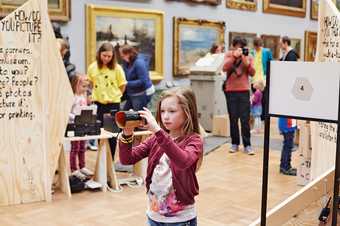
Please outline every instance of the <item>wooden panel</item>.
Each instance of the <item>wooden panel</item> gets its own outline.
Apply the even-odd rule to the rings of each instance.
[[[15,204],[43,200],[46,181],[43,175],[42,170],[45,162],[44,155],[44,151],[41,139],[43,135],[43,122],[41,119],[43,115],[43,97],[41,93],[42,84],[40,62],[40,50],[41,45],[40,38],[41,33],[37,30],[30,32],[21,30],[27,29],[27,25],[33,25],[42,26],[39,20],[41,15],[39,0],[32,0],[9,15],[1,21],[0,32],[0,61],[1,69],[0,82],[1,86],[0,93],[0,113],[2,116],[0,120],[0,135],[2,138],[0,144],[1,151],[0,156],[0,205]],[[14,28],[13,23],[19,25],[20,29]]]
[[[47,13],[47,1],[31,0],[2,20],[0,24],[0,126],[0,135],[2,139],[0,143],[0,205],[18,204],[51,199],[49,169],[48,164],[56,165],[59,156],[56,150],[63,136],[72,99],[72,95],[61,59]],[[47,162],[47,148],[50,148],[55,157],[51,162]]]
[[[43,48],[49,56],[42,65],[43,75],[46,75],[47,81],[45,88],[47,88],[46,93],[48,97],[47,104],[47,129],[46,127],[48,154],[49,170],[50,179],[52,180],[56,169],[66,126],[68,121],[68,117],[73,101],[73,93],[61,58],[50,22],[46,19],[46,34],[43,38]],[[53,65],[53,70],[51,70],[51,65]]]
[[[228,137],[230,136],[230,132],[229,117],[228,115],[214,115],[213,120],[213,135],[218,136]]]

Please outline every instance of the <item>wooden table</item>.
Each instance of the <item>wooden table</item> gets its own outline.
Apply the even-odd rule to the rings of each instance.
[[[97,139],[102,141],[99,142],[98,152],[96,160],[96,164],[94,174],[94,180],[102,185],[102,191],[105,192],[107,191],[107,187],[108,181],[111,186],[111,188],[117,191],[121,189],[120,186],[121,183],[131,182],[135,181],[139,178],[145,179],[146,174],[147,160],[146,158],[140,161],[134,165],[133,170],[133,175],[130,177],[124,179],[118,180],[116,175],[115,168],[111,166],[113,161],[112,159],[110,147],[108,139],[118,136],[118,133],[112,133],[107,131],[102,128],[100,135],[89,136],[75,137],[65,137],[63,141],[80,141],[93,140]],[[60,188],[61,191],[67,195],[65,196],[71,197],[71,192],[70,188],[68,171],[67,166],[68,166],[64,148],[61,144],[61,150],[59,158],[58,169]],[[134,140],[133,144],[137,145],[153,134],[149,131],[139,131],[134,133]],[[119,146],[117,145],[116,153],[120,152],[119,151]]]
[[[118,135],[117,133],[111,133],[101,128],[101,134],[100,135],[77,137],[65,137],[64,141],[83,141],[96,139],[100,140],[98,150],[94,175],[94,181],[99,182],[102,186],[102,191],[105,192],[107,191],[107,183],[109,182],[112,188],[119,191],[119,185],[117,182],[117,178],[114,167],[112,167],[112,158],[108,139],[112,138]],[[65,151],[63,145],[61,145],[61,150],[59,158],[58,171],[60,178],[59,177],[60,187],[61,191],[71,198],[71,193],[68,174],[67,165],[65,154]]]

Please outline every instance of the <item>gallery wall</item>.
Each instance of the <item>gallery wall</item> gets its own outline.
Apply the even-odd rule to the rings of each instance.
[[[240,32],[245,32],[280,36],[287,35],[293,38],[301,38],[301,57],[303,60],[304,40],[304,33],[306,30],[311,31],[317,31],[317,22],[310,19],[310,1],[307,0],[307,4],[306,17],[304,18],[263,13],[262,6],[262,0],[259,0],[257,4],[257,11],[253,12],[226,8],[226,0],[222,0],[220,5],[216,6],[195,3],[171,2],[164,0],[73,0],[71,3],[71,20],[62,26],[62,33],[68,37],[71,45],[71,60],[76,66],[78,71],[82,72],[86,72],[86,67],[85,58],[86,60],[85,29],[85,4],[92,4],[104,6],[122,7],[136,9],[150,9],[164,11],[164,79],[162,84],[166,81],[173,81],[183,83],[187,83],[189,79],[173,77],[172,71],[173,57],[173,26],[172,17],[184,17],[192,19],[201,19],[221,21],[225,21],[226,25],[225,42],[228,46],[228,39],[229,31]]]

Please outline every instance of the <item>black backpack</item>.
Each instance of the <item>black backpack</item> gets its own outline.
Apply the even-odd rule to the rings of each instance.
[[[85,188],[85,184],[82,180],[77,177],[72,175],[72,176],[69,177],[69,181],[70,185],[71,193],[78,193],[84,190]]]

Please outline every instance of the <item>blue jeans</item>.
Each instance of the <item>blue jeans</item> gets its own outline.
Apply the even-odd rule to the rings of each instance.
[[[163,223],[154,221],[148,217],[148,222],[149,226],[197,226],[197,219],[196,217],[191,220],[183,222],[175,223]]]
[[[294,130],[293,132],[282,133],[284,138],[283,142],[283,146],[281,154],[280,167],[282,169],[287,170],[291,168],[291,158],[294,138],[294,132],[295,134]]]
[[[147,98],[146,94],[142,94],[144,95],[134,96],[127,96],[127,98],[126,102],[124,106],[124,110],[126,111],[132,109],[136,111],[141,110],[145,107],[147,106]]]

